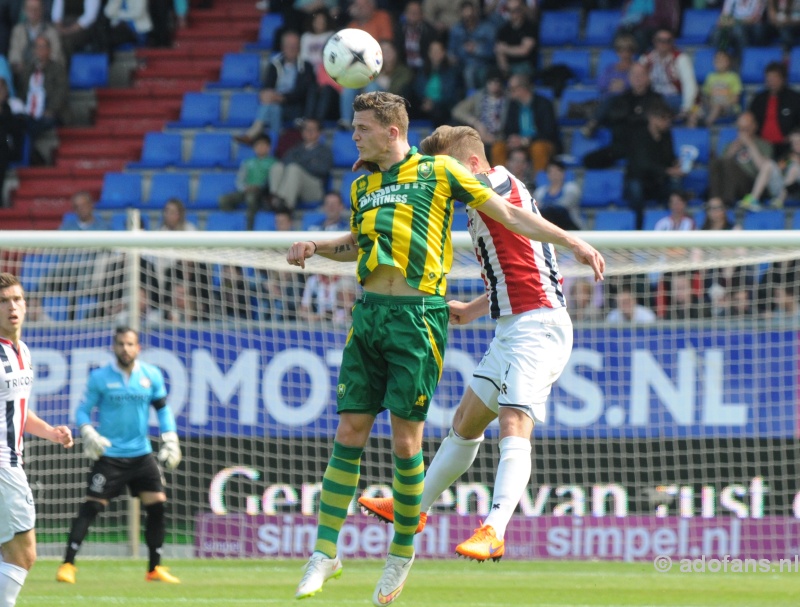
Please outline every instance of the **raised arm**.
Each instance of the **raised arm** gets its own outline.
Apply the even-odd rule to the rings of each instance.
[[[358,248],[354,233],[349,233],[337,238],[323,241],[302,241],[293,243],[287,254],[287,262],[291,265],[295,265],[305,269],[305,260],[316,254],[332,260],[341,262],[356,261],[358,257]]]

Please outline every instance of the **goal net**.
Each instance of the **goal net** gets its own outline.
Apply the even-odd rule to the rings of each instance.
[[[716,233],[583,233],[607,258],[606,280],[600,285],[563,250],[559,258],[575,330],[574,352],[548,403],[548,422],[534,429],[532,479],[506,535],[508,557],[651,559],[655,556],[780,558],[798,553],[800,509],[798,478],[798,331],[800,327],[800,235],[795,232],[736,232]],[[1,268],[21,276],[29,310],[23,337],[32,350],[36,372],[32,407],[50,423],[70,423],[91,370],[110,361],[113,329],[122,323],[140,329],[143,359],[163,369],[185,456],[179,468],[168,474],[169,552],[207,557],[301,557],[312,550],[319,488],[337,423],[335,410],[337,375],[353,304],[359,293],[352,264],[337,264],[314,256],[303,273],[285,263],[286,247],[310,233],[128,232],[6,232],[0,247]],[[25,462],[38,510],[37,525],[42,554],[60,555],[86,486],[89,465],[79,446],[71,452],[27,436]],[[417,547],[419,554],[448,558],[488,512],[498,454],[498,429],[492,425],[474,467],[440,498]],[[466,383],[493,335],[494,323],[488,317],[465,327],[451,327],[443,375],[426,424],[424,454],[428,464],[449,425]],[[116,500],[93,527],[81,554],[125,554],[138,544],[138,530],[126,500]],[[392,463],[389,423],[385,412],[377,420],[364,458],[359,493],[390,495]],[[391,538],[391,528],[360,514],[354,504],[341,538],[341,552],[350,557],[382,557]],[[466,232],[454,235],[454,266],[449,278],[449,297],[466,300],[481,295],[483,287]],[[158,431],[154,414],[151,431],[157,447]]]

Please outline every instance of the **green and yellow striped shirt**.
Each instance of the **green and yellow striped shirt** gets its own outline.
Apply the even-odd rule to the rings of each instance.
[[[480,182],[459,162],[448,156],[424,156],[413,146],[406,157],[386,171],[363,176],[354,182],[351,191],[351,229],[356,236],[359,248],[357,272],[361,284],[377,266],[382,264],[397,267],[402,271],[409,285],[429,294],[442,295],[446,294],[446,276],[452,265],[451,225],[456,200],[476,208],[491,198],[492,190]]]

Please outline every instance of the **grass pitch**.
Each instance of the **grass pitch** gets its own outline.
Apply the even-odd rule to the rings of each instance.
[[[682,573],[676,570],[658,574],[650,563],[634,564],[611,562],[526,562],[507,560],[482,564],[458,559],[448,560],[419,559],[415,564],[403,594],[395,604],[399,607],[512,607],[520,606],[559,607],[663,606],[676,607],[761,607],[796,606],[800,600],[800,573]],[[78,562],[78,582],[75,586],[55,583],[56,561],[43,559],[38,562],[29,576],[17,603],[17,607],[98,606],[165,607],[169,606],[230,607],[293,605],[299,607],[368,606],[384,561],[345,561],[343,577],[326,583],[321,593],[300,602],[293,598],[295,587],[301,576],[303,562],[292,560],[179,560],[166,563],[183,583],[176,586],[144,582],[146,562],[109,559],[99,560],[83,559]]]

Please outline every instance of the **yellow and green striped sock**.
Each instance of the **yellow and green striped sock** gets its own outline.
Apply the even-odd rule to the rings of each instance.
[[[334,442],[333,452],[323,476],[315,551],[321,552],[330,558],[335,558],[337,551],[336,546],[339,534],[346,518],[349,506],[354,496],[358,484],[360,473],[360,465],[363,448],[357,447],[348,447]]]
[[[394,456],[395,468],[393,482],[394,518],[394,536],[388,552],[392,555],[409,558],[414,554],[413,539],[419,522],[420,506],[424,483],[424,464],[422,450],[416,455],[406,459]]]

